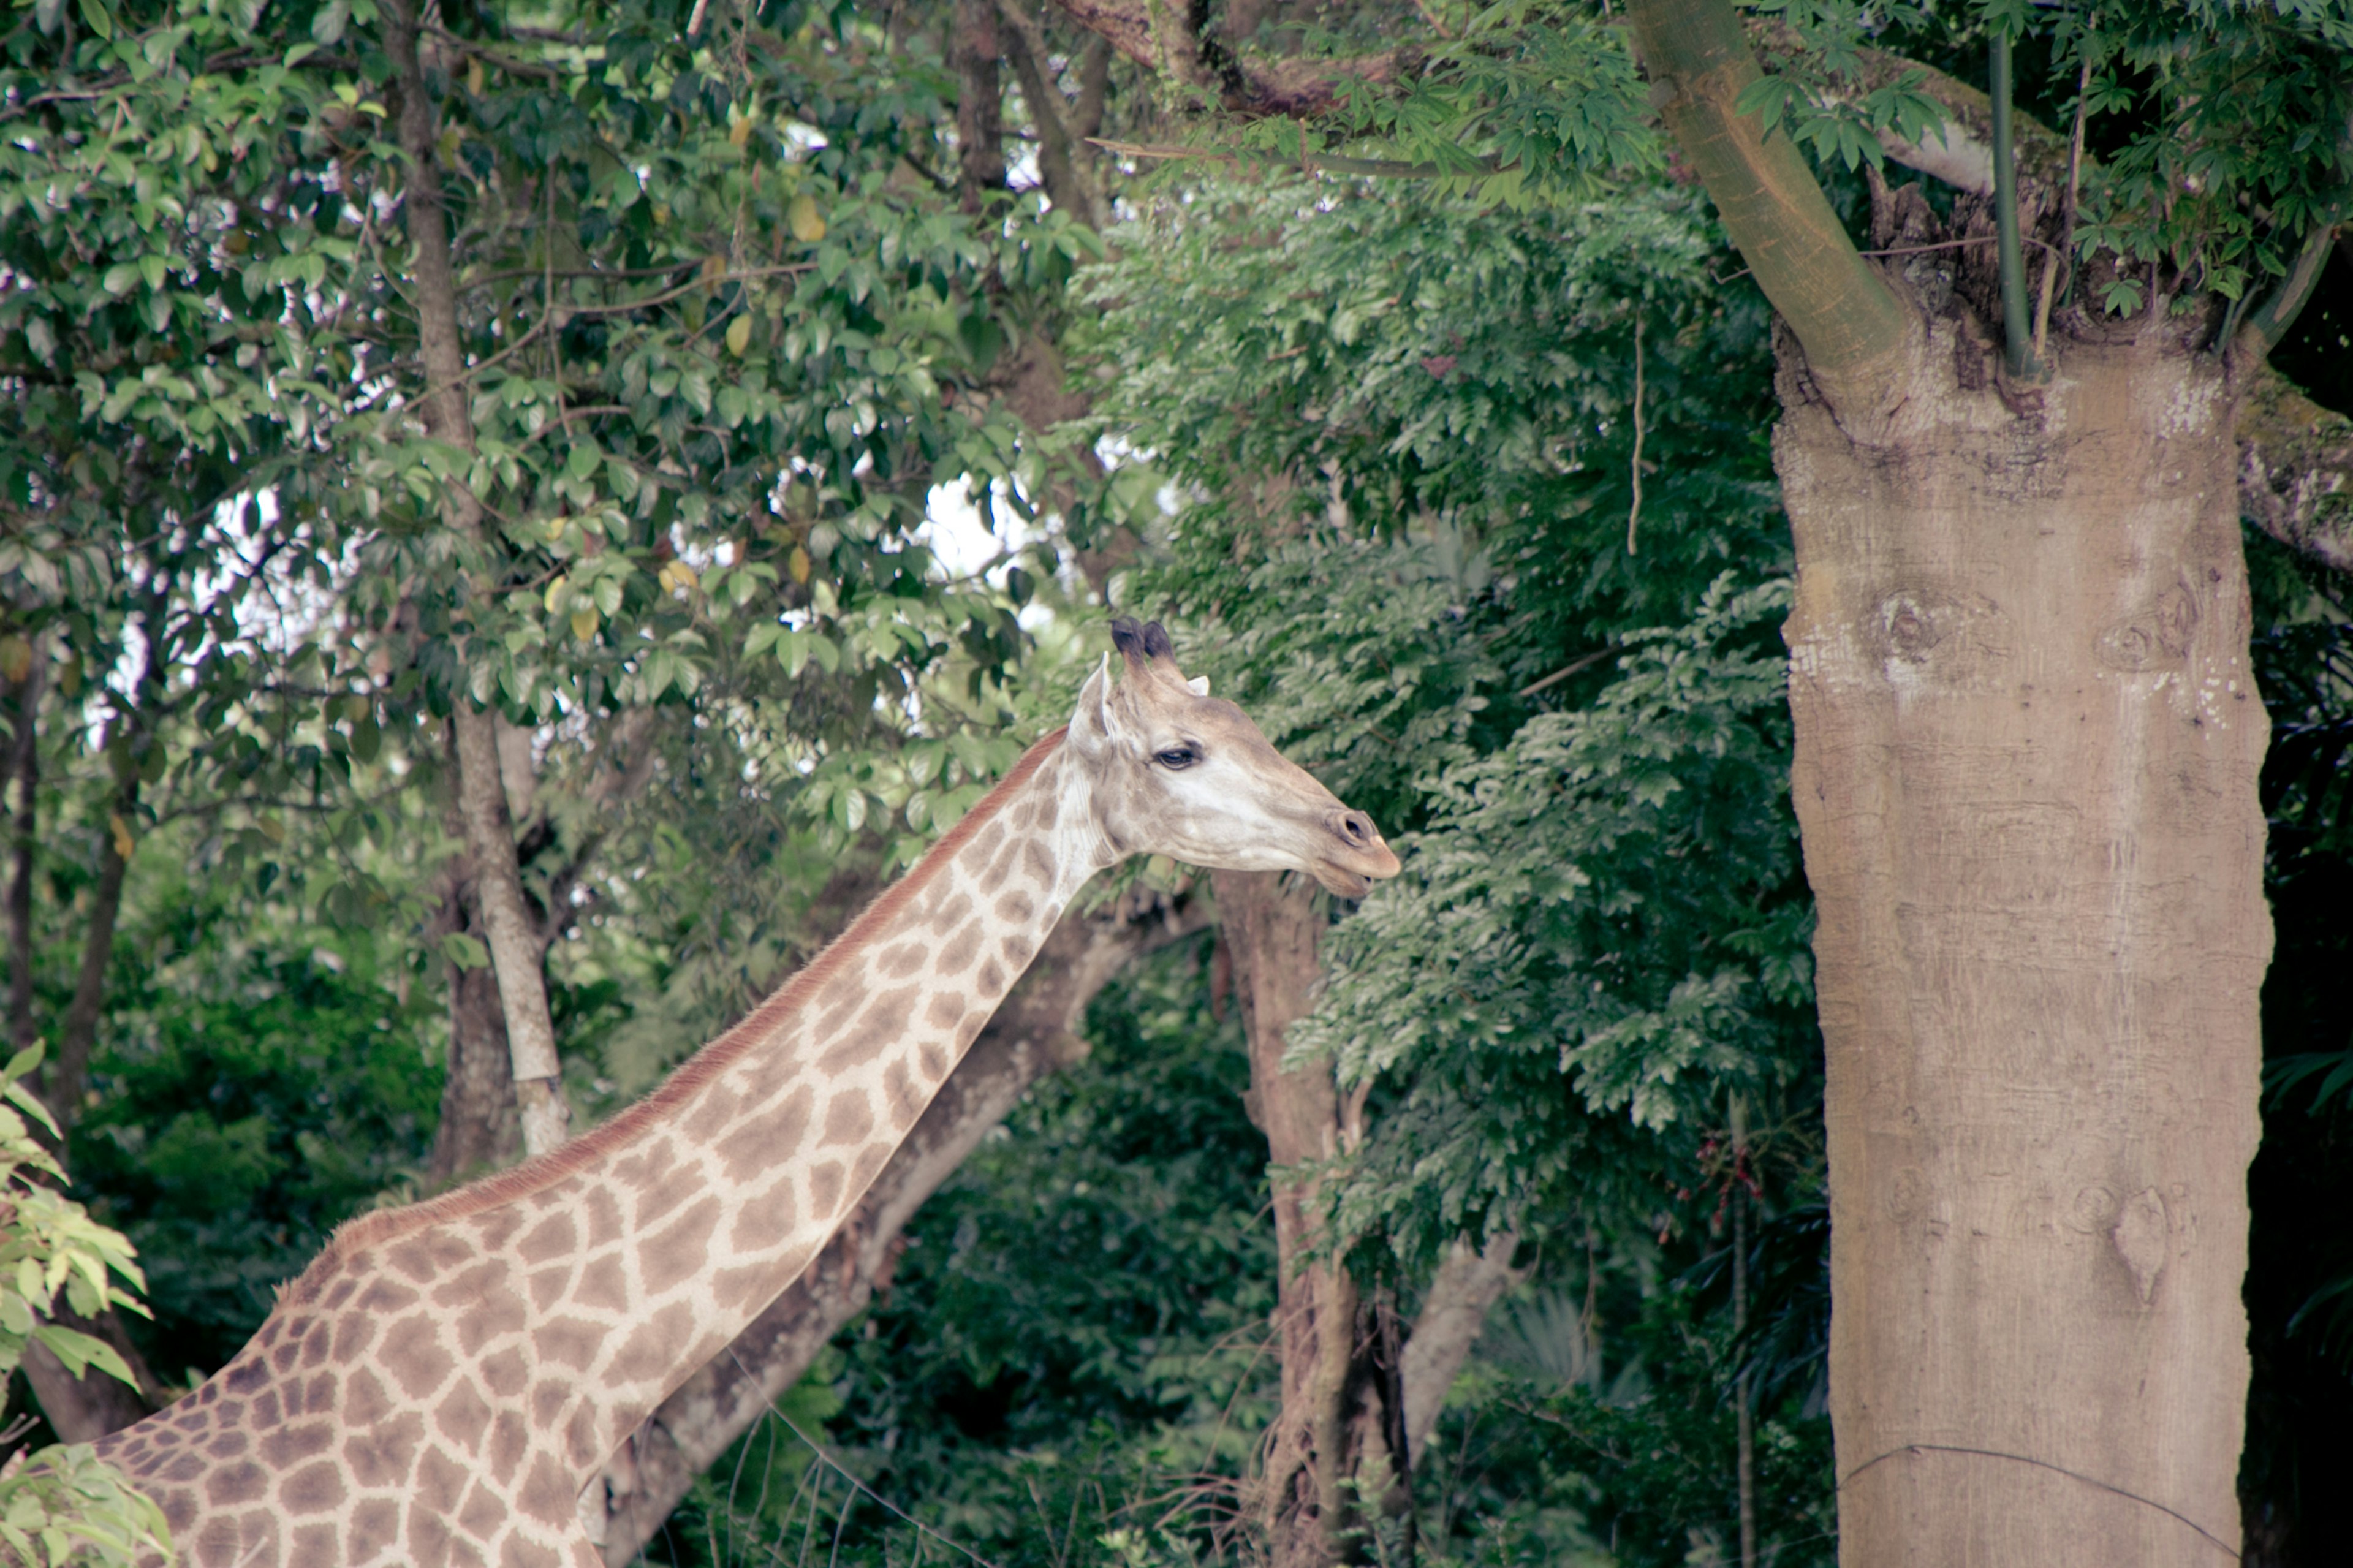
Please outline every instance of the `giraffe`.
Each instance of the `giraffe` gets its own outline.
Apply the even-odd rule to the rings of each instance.
[[[99,1445],[164,1507],[183,1561],[203,1568],[596,1568],[601,1560],[577,1514],[578,1495],[638,1422],[796,1279],[876,1174],[1092,875],[1139,852],[1219,868],[1301,870],[1352,899],[1399,867],[1374,826],[1278,753],[1242,710],[1182,675],[1163,626],[1114,620],[1111,635],[1125,666],[1115,682],[1108,652],[1082,687],[1071,723],[1034,744],[1003,780],[818,957],[638,1103],[564,1147],[452,1193],[345,1224],[230,1363],[184,1400]]]

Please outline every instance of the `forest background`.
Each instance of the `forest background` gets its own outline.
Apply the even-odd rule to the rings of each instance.
[[[1166,620],[1182,657],[1401,847],[1408,875],[1352,910],[1274,880],[1132,867],[1066,929],[813,1275],[684,1394],[602,1500],[611,1562],[1131,1563],[1250,1558],[1655,1563],[1832,1559],[1821,1085],[1780,639],[1792,556],[1771,468],[1772,316],[1683,170],[1543,183],[1250,137],[1060,13],[1006,4],[281,8],[41,1],[12,12],[5,53],[0,593],[11,1044],[33,1047],[71,1194],[136,1243],[151,1319],[92,1316],[141,1387],[76,1382],[37,1345],[10,1395],[20,1439],[85,1438],[174,1396],[225,1361],[341,1219],[438,1191],[624,1105],[809,955],[1067,709],[1113,610]],[[2345,1540],[2353,1246],[2326,1215],[2353,1188],[2353,1013],[2340,983],[2353,897],[2353,645],[2345,574],[2250,527],[2277,950],[2263,996],[2268,1079],[2247,1297],[2256,1357],[2242,1489],[2252,1562],[2318,1563]],[[2325,407],[2353,413],[2343,244],[2273,363]],[[1886,173],[1829,134],[1809,146],[1858,233]],[[1337,1488],[1289,1437],[1321,1399],[1358,1426]],[[1223,37],[1308,39],[1324,14],[1230,6]],[[1284,1323],[1345,1321],[1345,1400]],[[412,226],[424,171],[448,218],[439,271]],[[1982,80],[1986,35],[1956,24],[1934,65]]]

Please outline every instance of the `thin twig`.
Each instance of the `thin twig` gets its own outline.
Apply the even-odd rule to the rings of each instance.
[[[1577,658],[1562,668],[1520,689],[1514,695],[1523,700],[1533,696],[1613,656],[1620,650],[1613,648],[1604,648]]]
[[[1637,552],[1636,531],[1642,501],[1642,449],[1645,433],[1643,405],[1645,390],[1642,341],[1643,322],[1639,313],[1634,321],[1635,392],[1633,408],[1634,440],[1630,464],[1631,497],[1627,532],[1627,548],[1630,557]]]

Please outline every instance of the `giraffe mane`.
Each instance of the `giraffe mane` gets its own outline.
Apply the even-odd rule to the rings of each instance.
[[[279,1289],[278,1307],[297,1304],[316,1293],[345,1258],[372,1247],[435,1225],[464,1218],[530,1195],[569,1177],[617,1147],[629,1142],[742,1058],[825,984],[848,958],[871,941],[937,874],[1063,742],[1068,731],[1064,726],[1033,743],[1008,773],[902,877],[878,895],[845,931],[750,1014],[695,1053],[657,1089],[604,1123],[547,1153],[418,1204],[362,1215],[343,1223],[301,1277]]]

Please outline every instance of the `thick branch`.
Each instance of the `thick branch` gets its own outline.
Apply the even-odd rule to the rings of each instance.
[[[1018,0],[999,0],[999,10],[1010,31],[1002,40],[1007,59],[1012,64],[1039,139],[1039,172],[1051,202],[1091,229],[1102,226],[1096,196],[1078,161],[1084,156],[1067,122],[1060,92],[1047,75],[1050,58],[1042,29]]]
[[[2340,571],[2353,571],[2353,419],[2317,405],[2278,372],[2264,364],[2252,372],[2235,430],[2240,458],[2241,510],[2267,533],[2300,552]]]
[[[1402,1354],[1400,1369],[1406,1436],[1412,1465],[1419,1465],[1449,1393],[1496,1300],[1525,1275],[1511,1264],[1520,1237],[1507,1231],[1491,1237],[1483,1249],[1474,1250],[1461,1241],[1452,1247],[1429,1288]]]
[[[1126,963],[1207,925],[1207,900],[1195,896],[1170,907],[1148,893],[1106,911],[1063,921],[841,1228],[810,1268],[734,1342],[664,1402],[592,1487],[583,1517],[602,1529],[605,1561],[616,1568],[631,1562],[694,1480],[799,1379],[834,1332],[862,1310],[899,1255],[902,1229],[921,1205],[1039,1079],[1083,1059],[1089,1047],[1075,1032],[1090,1002]]]
[[[1905,312],[1893,293],[1858,254],[1794,143],[1785,134],[1764,138],[1760,116],[1735,117],[1734,102],[1762,74],[1729,0],[1636,0],[1630,11],[1640,53],[1667,126],[1703,183],[1764,291],[1792,329],[1816,370],[1842,374],[1862,371],[1899,353],[1907,329]]]
[[[1273,57],[1228,48],[1222,39],[1208,48],[1194,28],[1204,12],[1176,0],[1054,0],[1076,25],[1103,38],[1124,58],[1195,92],[1214,97],[1229,111],[1254,116],[1303,116],[1331,108],[1342,81],[1386,83],[1401,79],[1420,58],[1419,49],[1403,46],[1356,58]]]

